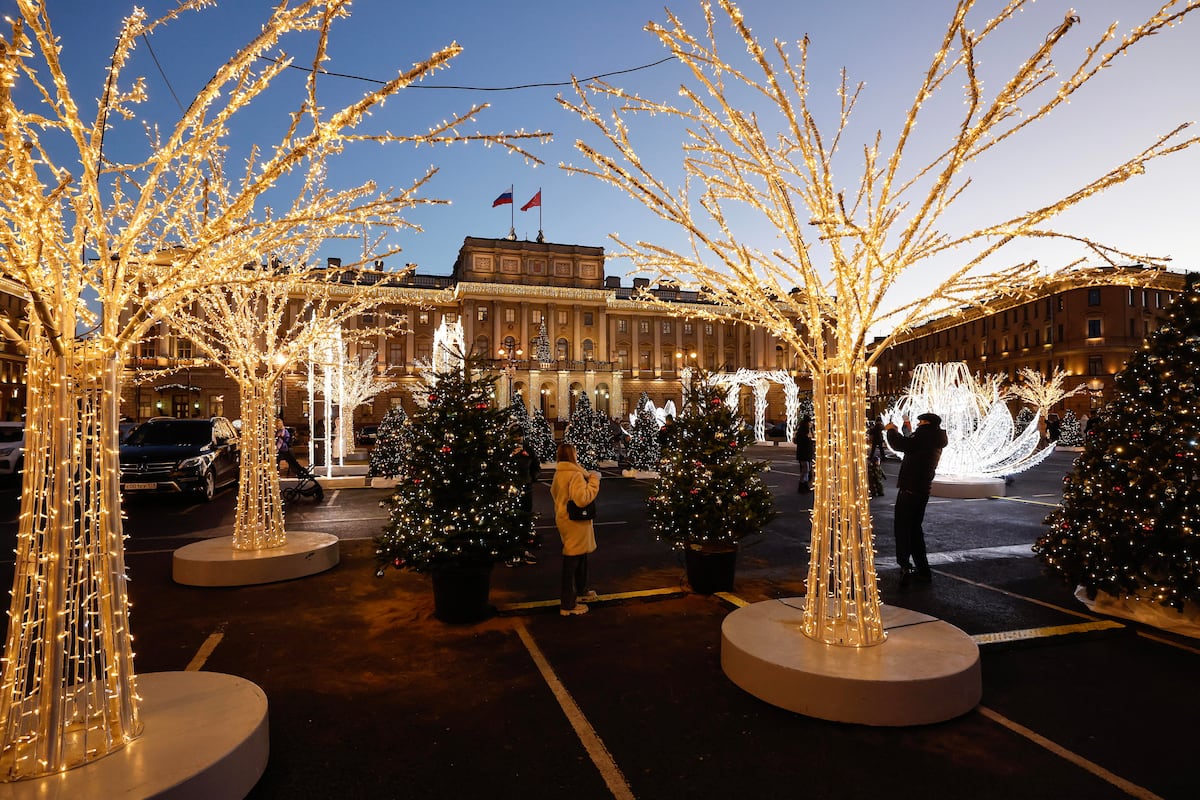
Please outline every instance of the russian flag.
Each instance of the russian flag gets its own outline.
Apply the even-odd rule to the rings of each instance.
[[[495,207],[506,204],[513,204],[513,192],[510,190],[499,195],[493,202],[493,207]]]

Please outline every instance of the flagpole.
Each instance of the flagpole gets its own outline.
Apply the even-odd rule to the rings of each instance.
[[[515,201],[516,197],[515,192],[515,184],[510,184],[510,194],[513,199],[510,205],[510,230],[509,239],[516,241],[515,224]]]

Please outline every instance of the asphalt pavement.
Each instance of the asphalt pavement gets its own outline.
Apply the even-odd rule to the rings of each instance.
[[[889,538],[897,462],[888,462],[889,490],[872,504],[883,602],[936,615],[977,638],[982,654],[983,698],[980,707],[952,721],[911,728],[876,728],[811,719],[767,705],[737,688],[722,673],[719,662],[721,621],[738,603],[795,598],[803,592],[811,495],[798,494],[790,448],[756,447],[753,455],[769,460],[779,516],[764,534],[743,541],[734,593],[723,597],[690,593],[680,556],[649,535],[643,514],[648,481],[605,474],[591,581],[602,597],[587,615],[563,618],[557,612],[558,559],[546,474],[534,493],[544,539],[537,564],[493,570],[491,599],[498,613],[482,623],[449,626],[434,619],[429,577],[393,571],[377,578],[371,539],[386,520],[386,488],[333,488],[322,505],[300,504],[288,511],[289,528],[332,532],[342,540],[340,566],[319,575],[285,583],[225,589],[178,586],[171,581],[171,552],[199,538],[227,534],[233,506],[229,490],[207,505],[176,498],[140,498],[125,505],[137,669],[142,673],[197,668],[240,675],[262,687],[270,703],[271,762],[251,798],[922,798],[1194,798],[1200,796],[1191,732],[1200,713],[1200,642],[1091,613],[1042,571],[1029,549],[1057,499],[1074,454],[1060,453],[1014,480],[1005,499],[931,500],[926,519],[934,582],[900,589]],[[15,523],[15,492],[0,488],[0,535],[8,536]],[[11,581],[11,560],[0,577]]]

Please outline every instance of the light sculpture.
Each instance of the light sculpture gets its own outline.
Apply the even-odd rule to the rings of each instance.
[[[1018,429],[1002,392],[994,381],[976,382],[962,361],[942,364],[919,364],[914,370],[910,389],[884,416],[900,427],[905,419],[915,426],[918,414],[930,412],[940,415],[949,443],[942,452],[937,469],[937,477],[972,478],[995,478],[1020,473],[1045,460],[1054,450],[1053,444],[1040,449],[1039,416],[1035,416]]]
[[[839,148],[860,93],[844,76],[837,92],[841,112],[832,130],[821,130],[809,106],[808,39],[763,47],[732,0],[703,3],[704,33],[694,36],[675,13],[647,27],[688,76],[676,95],[662,100],[640,96],[598,79],[575,85],[575,95],[559,103],[592,124],[596,141],[575,144],[587,164],[565,168],[619,188],[688,238],[683,246],[615,237],[615,257],[628,257],[638,271],[706,294],[710,304],[687,308],[689,316],[763,327],[791,348],[814,381],[816,481],[803,633],[827,645],[879,645],[885,638],[875,571],[866,464],[867,374],[881,352],[918,324],[991,300],[1028,298],[1050,279],[1034,261],[994,268],[1006,244],[1035,237],[1068,239],[1105,264],[1163,262],[1046,227],[1061,212],[1144,171],[1147,162],[1196,144],[1179,126],[1127,160],[1055,201],[1037,203],[1035,209],[954,231],[941,229],[965,194],[968,167],[1051,113],[1128,50],[1180,21],[1200,3],[1171,2],[1119,39],[1114,25],[1086,50],[1054,92],[1039,91],[1058,76],[1060,44],[1078,20],[1073,14],[1032,38],[1023,55],[1010,43],[992,58],[1015,61],[1011,79],[981,83],[978,60],[998,32],[1031,2],[1010,0],[989,20],[975,20],[971,0],[958,3],[888,151],[882,133],[851,151],[859,178],[846,181]],[[654,163],[637,150],[635,120],[652,117],[656,138],[678,123],[682,144],[682,180],[672,167]],[[965,93],[962,116],[948,132],[921,127],[938,138],[931,143],[917,136],[917,124],[931,99],[957,88]],[[935,258],[953,255],[957,267],[925,284],[917,300],[896,304],[894,291],[905,274]],[[1080,268],[1083,258],[1069,265],[1078,283],[1141,280],[1138,276]],[[752,216],[775,235],[771,249],[759,249],[741,227]],[[666,313],[681,313],[678,305],[643,295],[642,300]],[[733,41],[734,61],[722,52],[726,35]],[[882,341],[871,342],[876,330],[892,330]]]
[[[18,0],[0,54],[0,275],[16,283],[29,299],[29,323],[23,331],[0,319],[0,331],[26,355],[28,386],[26,465],[0,695],[0,779],[14,780],[55,774],[117,751],[141,732],[128,614],[117,457],[121,361],[155,323],[214,287],[254,281],[243,267],[249,260],[310,237],[314,220],[323,220],[326,237],[359,240],[363,230],[405,227],[401,212],[427,200],[419,195],[434,173],[432,169],[402,190],[381,189],[371,182],[344,189],[323,188],[327,161],[357,142],[427,144],[480,140],[522,153],[521,141],[542,135],[461,133],[482,105],[413,136],[365,133],[356,127],[388,97],[449,63],[462,49],[453,44],[327,115],[315,91],[333,25],[349,13],[345,0],[308,0],[276,5],[245,47],[220,66],[174,122],[138,118],[147,82],[125,75],[138,45],[163,25],[211,4],[208,0],[183,0],[158,20],[136,7],[123,23],[96,102],[81,101],[72,90],[45,2]],[[245,163],[227,171],[221,158],[241,113],[293,64],[278,52],[292,33],[315,56],[304,94],[280,139],[246,155]],[[129,162],[102,150],[104,140],[120,136]],[[141,152],[128,137],[131,123],[136,136],[150,135]],[[299,189],[292,200],[276,182]],[[393,247],[370,254],[377,259],[396,251]],[[85,119],[79,109],[95,109],[95,118]]]

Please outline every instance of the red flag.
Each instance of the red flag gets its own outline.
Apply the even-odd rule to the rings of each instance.
[[[522,206],[520,210],[525,211],[535,206],[540,207],[542,204],[540,188],[539,190],[526,204]]]
[[[513,194],[511,190],[500,194],[493,202],[493,207],[505,204],[513,204]]]

